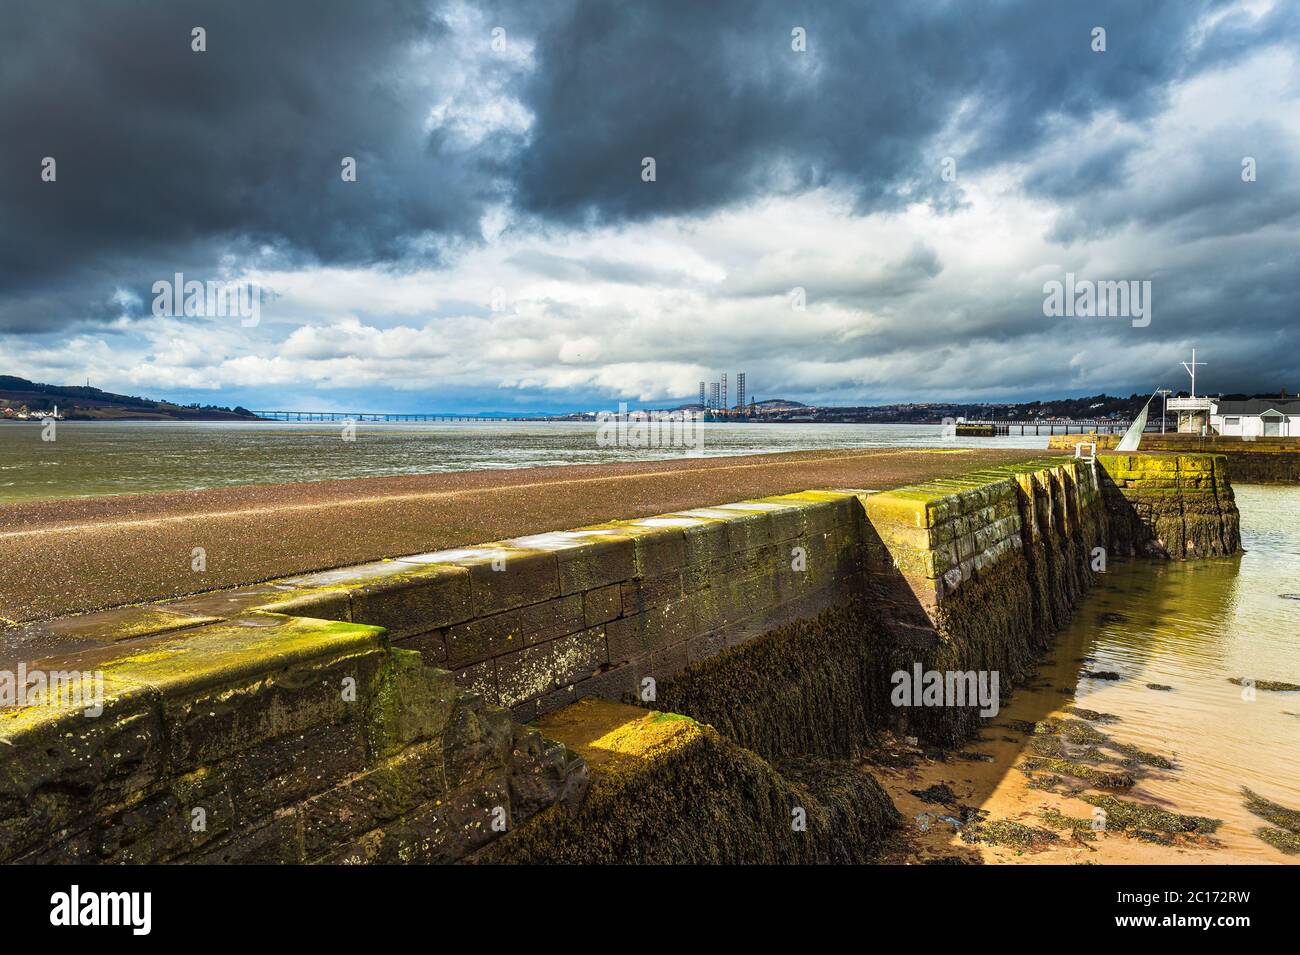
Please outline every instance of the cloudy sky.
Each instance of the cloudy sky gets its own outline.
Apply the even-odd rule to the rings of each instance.
[[[1205,390],[1300,390],[1300,5],[1286,2],[761,2],[329,0],[101,3],[12,1],[0,13],[0,373],[186,401],[335,410],[566,410],[694,399],[700,379],[745,369],[753,395],[833,403],[959,398],[1003,400],[1185,387],[1179,363],[1196,346]],[[1151,281],[1151,319],[1044,316],[1044,282],[1077,279]],[[227,315],[155,315],[155,282],[186,280],[255,284],[262,302],[255,327]],[[356,159],[356,181],[344,181],[344,157]]]

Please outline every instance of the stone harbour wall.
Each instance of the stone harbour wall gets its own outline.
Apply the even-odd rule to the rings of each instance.
[[[861,506],[856,492],[813,491],[520,538],[292,578],[283,582],[294,589],[261,609],[343,619],[384,627],[394,647],[420,651],[427,664],[454,672],[457,684],[524,722],[589,695],[615,699],[641,696],[645,680],[668,681],[690,664],[769,629],[783,616],[806,615],[817,607],[844,601],[854,590],[860,569]]]
[[[513,825],[539,809],[582,792],[586,768],[571,753],[456,687],[452,673],[425,666],[419,654],[387,647],[380,628],[267,614],[185,629],[144,641],[126,651],[112,645],[44,663],[44,669],[101,673],[102,713],[88,713],[87,698],[66,691],[56,703],[0,711],[0,803],[0,861],[37,863],[398,861],[452,861],[491,838],[494,818]]]
[[[1116,555],[1179,559],[1223,557],[1237,553],[1241,548],[1239,517],[1228,473],[1228,461],[1225,455],[1189,454],[1128,455],[1098,454],[1102,490],[1110,516],[1110,548]]]
[[[1217,454],[1226,456],[1228,472],[1233,482],[1240,484],[1300,484],[1300,437],[1271,438],[1260,437],[1247,440],[1236,436],[1208,435],[1204,437],[1188,434],[1167,433],[1163,434],[1143,434],[1140,451],[1171,452],[1185,454]],[[1049,448],[1072,451],[1078,442],[1096,443],[1099,451],[1115,449],[1122,435],[1082,435],[1056,436],[1049,438]]]
[[[1117,540],[1146,555],[1153,540],[1173,556],[1210,556],[1236,548],[1236,512],[1223,464],[1210,456],[1177,456],[1081,460],[1053,457],[884,492],[855,489],[809,491],[386,560],[176,600],[36,623],[3,631],[3,671],[86,672],[103,679],[102,714],[69,695],[0,709],[0,862],[433,862],[503,860],[841,861],[869,856],[896,819],[871,776],[845,762],[883,728],[953,744],[979,730],[979,713],[972,707],[902,708],[889,705],[890,673],[911,668],[1000,671],[1003,693],[1027,671],[1095,579],[1094,554]],[[693,819],[734,810],[751,836],[718,832],[727,849],[643,801],[681,787]],[[804,846],[783,838],[792,803],[841,835],[819,832]],[[622,819],[578,842],[573,832],[612,812]],[[613,774],[603,761],[622,744],[629,759]],[[504,834],[519,832],[507,849],[484,851]]]
[[[1002,694],[1028,673],[1083,594],[1094,584],[1093,553],[1106,540],[1107,515],[1094,468],[1077,460],[1055,458],[972,473],[959,480],[930,482],[868,497],[868,590],[877,593],[891,635],[884,671],[973,671],[998,674]],[[894,707],[883,712],[896,731],[954,746],[979,730],[977,707]]]

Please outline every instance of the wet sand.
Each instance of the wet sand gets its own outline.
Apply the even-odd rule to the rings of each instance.
[[[1282,596],[1295,578],[1297,518],[1292,511],[1296,489],[1237,488],[1247,549],[1242,557],[1196,563],[1126,563],[1112,567],[1099,588],[1086,597],[1029,683],[1017,687],[979,738],[957,753],[925,752],[892,739],[867,767],[889,791],[906,823],[902,844],[889,860],[910,864],[937,861],[1036,864],[1300,864],[1300,854],[1286,854],[1259,835],[1275,824],[1251,811],[1244,789],[1282,807],[1300,811],[1300,692],[1258,690],[1250,695],[1229,680],[1238,677],[1285,682],[1300,675],[1294,635],[1300,631],[1300,603]],[[1112,813],[1097,820],[1095,800],[1108,797],[1185,816],[1221,820],[1213,832],[1162,833],[1157,826],[1118,826]],[[1000,845],[963,839],[984,822],[1006,821],[1036,830],[1028,844]],[[1063,771],[1066,765],[1111,777],[1083,779]],[[1078,821],[1080,838],[1063,824],[1062,816]]]
[[[1043,455],[1041,450],[971,449],[916,450],[870,449],[670,460],[638,463],[464,472],[295,484],[249,486],[182,493],[116,496],[5,505],[0,513],[0,625],[250,584],[293,574],[438,549],[813,488],[847,487],[881,489]],[[191,570],[194,547],[205,551],[206,570]]]

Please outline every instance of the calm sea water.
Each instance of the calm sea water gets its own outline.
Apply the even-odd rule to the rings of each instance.
[[[344,441],[341,423],[287,423],[59,422],[54,442],[42,441],[40,423],[0,423],[0,502],[114,494],[188,490],[226,486],[486,469],[661,459],[689,453],[670,449],[637,449],[598,446],[595,424],[560,422],[518,423],[356,423],[355,441]],[[720,455],[857,447],[952,447],[955,441],[944,438],[939,425],[704,424],[703,454]],[[982,446],[1045,448],[1046,436],[1007,436],[994,439],[963,439]]]
[[[1224,560],[1156,563],[1145,561],[1112,563],[1101,585],[1081,605],[1040,672],[1050,687],[1018,690],[1001,718],[1035,720],[1058,710],[1063,701],[1056,688],[1075,687],[1077,705],[1119,716],[1121,721],[1101,728],[1115,739],[1175,758],[1177,770],[1153,773],[1124,797],[1139,796],[1176,811],[1225,820],[1216,836],[1237,860],[1296,862],[1255,837],[1255,831],[1267,823],[1245,810],[1242,786],[1293,809],[1300,809],[1300,692],[1245,691],[1228,680],[1244,678],[1300,684],[1300,601],[1282,595],[1300,592],[1300,488],[1240,485],[1234,489],[1241,514],[1244,555]],[[1118,682],[1081,676],[1084,670],[1118,672]]]

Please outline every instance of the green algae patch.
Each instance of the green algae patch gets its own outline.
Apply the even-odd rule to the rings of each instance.
[[[1146,768],[1169,770],[1177,768],[1174,761],[1162,755],[1146,751],[1135,745],[1114,740],[1091,723],[1117,722],[1117,717],[1095,711],[1067,708],[1073,717],[1047,717],[1032,725],[1032,734],[1026,744],[1029,754],[1018,768],[1033,781],[1035,772],[1049,774],[1054,778],[1068,776],[1102,789],[1127,789],[1133,786]],[[1051,789],[1050,785],[1042,784],[1036,788]]]
[[[1289,809],[1277,803],[1269,801],[1248,788],[1243,787],[1242,792],[1246,798],[1246,807],[1249,811],[1275,826],[1279,827],[1291,833],[1300,835],[1300,811]]]
[[[1280,829],[1262,827],[1255,832],[1261,840],[1272,846],[1285,854],[1291,855],[1300,854],[1300,835]]]
[[[1065,707],[1066,710],[1081,719],[1086,721],[1105,724],[1118,723],[1120,719],[1117,715],[1097,711],[1080,707],[1070,704]]]
[[[1109,737],[1084,722],[1080,720],[1049,718],[1036,722],[1034,728],[1035,735],[1045,735],[1060,736],[1070,743],[1077,744],[1104,743],[1109,742]]]
[[[1111,795],[1084,793],[1078,798],[1105,811],[1107,829],[1153,832],[1172,834],[1189,834],[1206,835],[1213,834],[1222,825],[1222,820],[1173,812],[1152,805],[1123,800]]]
[[[307,617],[329,620],[352,621],[350,589],[340,585],[322,585],[311,587],[301,587],[267,595],[263,601],[250,608],[251,612]]]
[[[1097,833],[1092,820],[1067,815],[1054,808],[1046,808],[1039,812],[1039,817],[1045,824],[1053,829],[1069,831],[1073,839],[1087,841],[1096,841]]]
[[[466,860],[474,863],[691,864],[849,863],[871,861],[879,852],[885,837],[902,823],[887,796],[871,776],[846,763],[802,758],[775,767],[702,723],[589,698],[541,718],[533,726],[574,750],[587,762],[592,784],[576,811],[554,805]]]
[[[378,651],[381,646],[382,628],[347,623],[266,614],[178,632],[135,652],[128,652],[101,664],[107,676],[121,682],[149,686],[166,693],[236,681],[311,660]]]
[[[132,606],[50,621],[43,626],[56,636],[78,638],[104,643],[112,643],[152,636],[218,622],[220,618],[185,615],[147,606]]]
[[[979,843],[1015,849],[1020,852],[1035,852],[1044,851],[1060,841],[1059,835],[1051,830],[1034,827],[1010,820],[983,820],[966,827],[962,833],[962,841],[973,844]]]
[[[1071,759],[1041,756],[1032,756],[1024,759],[1022,765],[1027,771],[1043,771],[1055,776],[1068,776],[1083,780],[1103,789],[1129,789],[1136,783],[1132,774],[1101,769]]]
[[[1176,768],[1173,761],[1164,756],[1146,751],[1132,744],[1110,741],[1109,747],[1123,754],[1125,758],[1126,765],[1140,765],[1169,770]]]
[[[1229,678],[1228,682],[1238,686],[1251,686],[1256,689],[1277,692],[1293,692],[1300,691],[1300,684],[1269,680],[1251,680],[1247,678]]]

